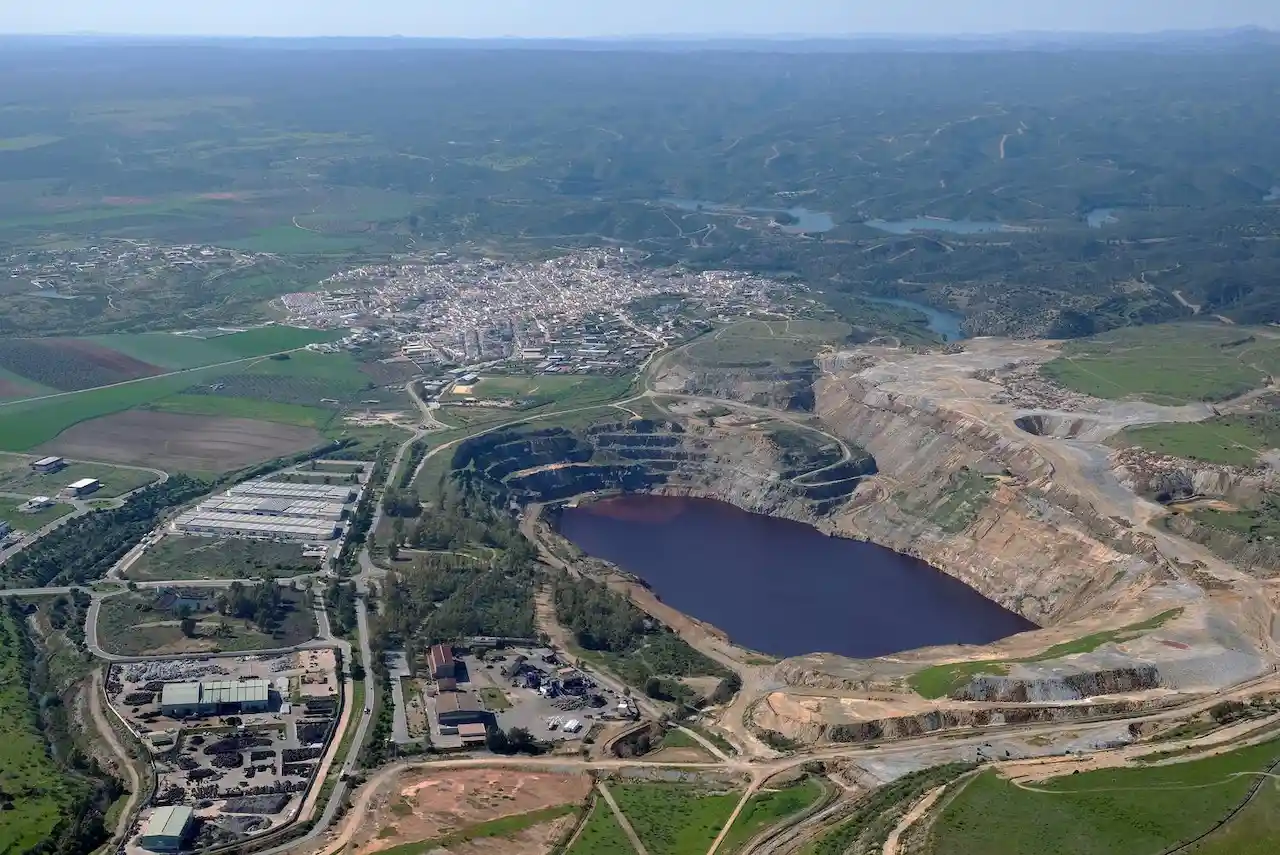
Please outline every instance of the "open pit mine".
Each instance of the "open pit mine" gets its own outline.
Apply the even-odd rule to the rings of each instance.
[[[852,742],[986,724],[1096,719],[1170,707],[1276,674],[1277,647],[1275,562],[1266,549],[1199,542],[1186,523],[1168,524],[1170,491],[1185,495],[1274,488],[1274,474],[1173,463],[1111,448],[1105,440],[1130,425],[1202,420],[1211,414],[1207,405],[1171,407],[1096,399],[1065,390],[1040,377],[1039,366],[1057,355],[1056,343],[978,339],[934,353],[870,344],[820,356],[812,385],[812,411],[797,409],[794,377],[772,398],[758,376],[712,377],[670,361],[651,372],[648,400],[669,412],[669,419],[635,418],[579,429],[548,428],[494,433],[463,443],[454,462],[501,484],[530,508],[542,543],[565,545],[555,526],[558,505],[621,492],[714,498],[742,509],[806,523],[831,536],[865,540],[920,559],[1039,627],[988,645],[931,647],[860,660],[818,651],[768,664],[698,616],[678,614],[622,568],[606,568],[641,604],[701,649],[745,673],[743,696],[724,715],[729,728],[803,743]]]

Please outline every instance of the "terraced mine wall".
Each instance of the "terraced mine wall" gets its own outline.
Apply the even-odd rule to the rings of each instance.
[[[820,725],[816,741],[836,743],[863,742],[882,739],[910,738],[957,728],[1060,722],[1124,715],[1160,706],[1153,702],[1116,701],[1088,704],[1041,706],[1028,705],[1004,708],[939,710],[920,714],[845,724]]]
[[[1241,569],[1259,577],[1270,578],[1280,573],[1280,541],[1267,539],[1266,531],[1251,531],[1245,526],[1212,525],[1199,510],[1211,508],[1274,508],[1280,496],[1280,473],[1269,467],[1248,468],[1176,459],[1134,448],[1115,452],[1111,459],[1112,471],[1120,482],[1136,492],[1166,505],[1175,511],[1163,520],[1165,527],[1175,534],[1202,545]]]
[[[1053,483],[1053,467],[1034,450],[959,414],[934,408],[929,402],[897,399],[854,375],[825,375],[817,384],[816,411],[827,430],[871,452],[885,477],[880,495],[864,496],[819,525],[835,533],[863,537],[924,560],[1039,625],[1050,625],[1080,617],[1118,599],[1143,577],[1159,575],[1158,557],[1148,536],[1128,529],[1122,522],[1100,515],[1077,495]]]
[[[785,448],[761,430],[634,419],[576,430],[530,426],[492,433],[460,444],[451,463],[455,471],[472,471],[490,484],[504,487],[518,502],[555,501],[590,492],[621,491],[689,495],[722,500],[747,510],[812,523],[849,501],[862,478],[876,471],[875,459],[862,452],[848,459],[815,454],[807,467],[794,448]]]

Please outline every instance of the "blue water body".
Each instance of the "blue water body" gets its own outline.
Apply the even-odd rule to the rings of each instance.
[[[923,562],[873,544],[830,537],[801,523],[751,514],[720,502],[668,496],[627,495],[565,510],[559,521],[559,531],[587,554],[610,561],[646,581],[664,603],[724,630],[735,643],[780,657],[828,651],[854,657],[873,657],[936,644],[984,644],[1035,628],[1033,624]]]
[[[960,326],[964,319],[959,315],[943,311],[927,305],[912,301],[898,298],[888,298],[866,297],[869,302],[911,309],[922,313],[928,318],[928,328],[948,342],[957,341],[967,337]]]
[[[959,234],[975,234],[1017,231],[1016,228],[997,221],[950,220],[920,217],[908,219],[894,220],[872,219],[865,222],[867,226],[885,232],[902,235],[929,231]]]
[[[791,234],[820,233],[831,231],[837,225],[831,213],[810,210],[803,207],[786,208],[742,207],[705,201],[679,198],[666,198],[662,202],[684,211],[720,214],[760,214],[787,213],[796,219],[796,223],[780,226],[781,231]]]
[[[1098,208],[1087,213],[1085,218],[1087,223],[1090,228],[1099,229],[1107,225],[1113,224],[1118,222],[1117,209],[1109,208]]]

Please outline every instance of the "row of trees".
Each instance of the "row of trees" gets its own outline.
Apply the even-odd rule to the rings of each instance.
[[[230,586],[218,595],[216,602],[218,612],[223,616],[252,621],[262,632],[270,634],[284,618],[287,605],[280,586],[273,582],[247,587],[237,581],[233,581]]]

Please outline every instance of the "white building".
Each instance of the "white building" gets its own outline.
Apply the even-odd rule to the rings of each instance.
[[[249,481],[227,489],[225,496],[232,497],[283,498],[299,500],[308,500],[338,503],[347,503],[355,499],[355,491],[350,487],[319,484],[260,481]]]
[[[176,532],[189,534],[279,540],[295,542],[318,542],[332,540],[339,536],[341,528],[334,522],[298,517],[276,517],[251,514],[225,513],[206,513],[197,509],[179,515],[174,521],[173,528]]]

